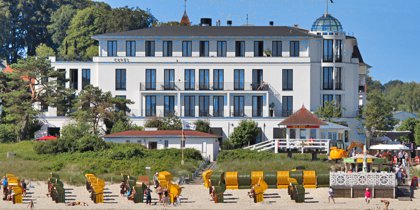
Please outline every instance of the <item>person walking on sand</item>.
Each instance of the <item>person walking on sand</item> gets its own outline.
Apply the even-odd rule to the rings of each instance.
[[[28,205],[28,208],[31,210],[33,210],[34,206],[34,203],[32,199],[31,199]]]
[[[365,201],[368,205],[370,203],[371,197],[371,193],[369,189],[370,188],[366,188],[365,193]]]
[[[330,187],[328,191],[328,202],[329,204],[331,199],[335,205],[334,194],[334,192],[332,187]]]
[[[156,190],[158,188],[159,184],[158,176],[159,174],[160,173],[156,172],[153,177],[154,187]]]
[[[391,203],[387,200],[381,200],[381,203],[384,203],[385,207],[384,206],[384,210],[388,210],[388,208],[390,204]]]

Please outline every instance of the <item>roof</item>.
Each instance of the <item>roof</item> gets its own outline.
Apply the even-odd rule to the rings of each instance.
[[[185,26],[190,26],[191,24],[190,20],[185,10],[184,13],[180,22],[180,25]]]
[[[338,124],[330,122],[326,122],[326,125],[322,125],[321,127],[322,129],[335,130],[349,130],[349,128],[345,126]]]
[[[408,112],[402,111],[398,111],[393,113],[393,118],[394,118],[400,121],[403,121],[409,118],[413,118],[417,119],[419,118],[416,114]]]
[[[132,131],[127,131],[110,134],[104,136],[104,138],[114,138],[127,137],[131,138],[136,137],[152,137],[156,138],[161,137],[177,137],[181,138],[182,136],[182,130],[169,130],[147,131],[140,131],[130,130]],[[184,136],[187,138],[219,138],[219,136],[211,134],[198,131],[186,130],[184,130]]]
[[[359,59],[359,63],[364,63],[364,61],[360,51],[357,45],[354,45],[353,49],[352,58],[357,58]]]
[[[287,118],[280,123],[280,125],[293,126],[316,126],[327,125],[327,123],[326,123],[313,114],[303,106],[302,107],[302,108],[297,111]]]
[[[189,36],[187,37],[196,36],[216,37],[225,36],[238,36],[242,37],[251,36],[285,36],[306,37],[310,36],[315,38],[317,36],[313,34],[310,34],[308,30],[303,29],[295,27],[281,26],[160,26],[156,27],[146,28],[122,32],[108,33],[106,34],[94,35],[93,38],[120,37],[118,36],[133,37],[140,37],[144,36],[146,37],[167,36],[171,37],[184,36]]]

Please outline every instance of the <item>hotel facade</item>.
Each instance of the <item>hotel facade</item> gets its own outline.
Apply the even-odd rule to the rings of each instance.
[[[226,139],[241,120],[250,119],[256,121],[261,129],[257,142],[282,137],[283,133],[279,122],[303,106],[314,112],[327,101],[333,101],[342,108],[342,120],[353,120],[359,115],[359,109],[366,102],[365,81],[369,66],[364,63],[355,37],[346,35],[340,22],[329,14],[325,14],[316,20],[310,30],[303,29],[296,26],[275,26],[272,22],[267,26],[233,26],[230,20],[227,26],[212,26],[211,19],[202,19],[200,26],[162,26],[123,32],[96,35],[92,37],[99,42],[99,55],[88,62],[76,62],[60,61],[50,57],[54,68],[66,72],[66,76],[69,80],[67,86],[80,92],[87,85],[97,86],[104,91],[109,91],[116,97],[123,97],[133,101],[129,115],[134,123],[141,125],[149,118],[167,116],[173,114],[187,121],[208,120],[214,133]],[[48,106],[40,117],[45,125],[38,134],[43,135],[68,123],[69,119],[54,108]],[[294,132],[295,138],[303,138],[310,135],[298,129]],[[341,139],[345,137],[323,134],[322,138]]]

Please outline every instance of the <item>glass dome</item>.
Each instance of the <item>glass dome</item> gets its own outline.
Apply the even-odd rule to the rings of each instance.
[[[341,24],[340,21],[329,14],[324,14],[323,16],[319,18],[314,22],[312,26],[311,31],[334,32],[343,32],[343,29]]]

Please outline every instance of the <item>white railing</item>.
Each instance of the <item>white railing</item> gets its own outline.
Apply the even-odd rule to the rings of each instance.
[[[255,144],[250,146],[244,147],[244,149],[247,149],[259,151],[265,151],[273,149],[275,149],[277,142],[277,146],[279,150],[285,150],[290,149],[301,150],[302,154],[305,150],[310,150],[317,149],[328,153],[329,151],[329,139],[290,139],[288,142],[287,139],[272,139],[274,140],[269,140]]]
[[[348,187],[357,186],[371,186],[373,187],[377,186],[388,187],[393,187],[397,186],[395,174],[386,172],[376,173],[365,173],[361,172],[357,173],[332,172],[330,173],[330,186],[344,186]]]

